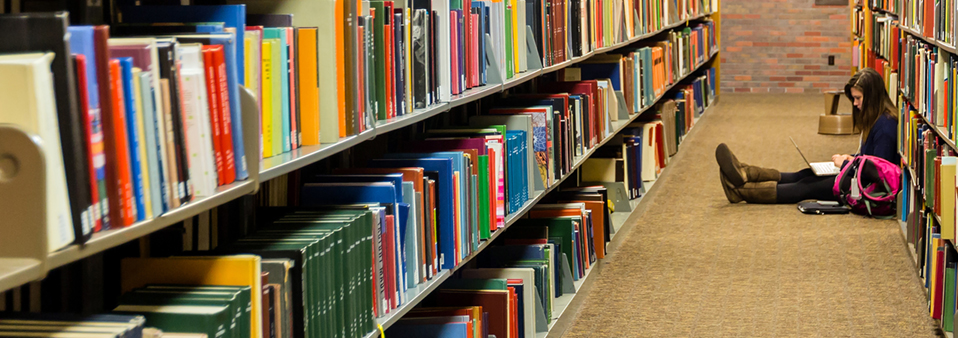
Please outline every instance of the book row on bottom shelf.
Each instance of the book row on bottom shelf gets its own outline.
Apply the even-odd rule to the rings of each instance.
[[[618,228],[622,227],[644,191],[664,170],[687,132],[716,98],[716,71],[707,65],[713,58],[694,59],[695,66],[679,74],[661,73],[662,89],[640,110],[629,109],[624,99],[637,81],[628,69],[630,54],[608,60],[608,75],[625,74],[614,81],[584,67],[580,79],[536,79],[501,96],[468,104],[418,124],[361,144],[320,162],[260,184],[260,191],[95,256],[52,271],[46,279],[0,293],[0,336],[31,330],[41,336],[52,330],[95,333],[97,337],[163,336],[228,337],[364,337],[384,326],[387,336],[528,337],[545,335],[591,271],[607,254],[606,246]],[[69,318],[29,312],[110,313],[98,316]],[[96,327],[93,322],[112,322]]]

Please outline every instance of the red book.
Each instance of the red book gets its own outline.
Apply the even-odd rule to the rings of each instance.
[[[384,53],[385,59],[385,80],[386,114],[387,118],[396,118],[395,86],[394,55],[394,34],[393,25],[394,18],[392,14],[393,1],[384,1],[384,14],[382,19],[384,22],[382,35],[384,40],[383,44],[385,49]]]
[[[929,38],[933,38],[935,35],[934,27],[935,27],[935,1],[929,0],[924,0],[924,13],[922,23],[921,32],[923,36]]]
[[[210,118],[214,156],[214,160],[217,171],[218,185],[225,185],[223,154],[221,143],[222,125],[219,117],[221,116],[221,109],[219,100],[218,85],[214,70],[214,64],[211,50],[204,46],[203,48],[204,70],[205,76]]]
[[[383,258],[385,290],[388,307],[387,312],[391,309],[395,309],[398,305],[398,301],[395,296],[397,292],[396,283],[395,258],[395,252],[393,227],[394,219],[393,214],[385,216],[386,222],[385,232],[383,234]]]
[[[297,46],[294,32],[292,27],[285,27],[288,43],[289,41],[288,62],[289,96],[290,108],[290,143],[291,149],[298,149],[301,142],[301,129],[299,126],[299,114],[297,108],[298,97],[296,89],[298,83],[297,76],[295,54],[296,56],[295,47]]]
[[[510,333],[511,337],[518,337],[518,297],[516,291],[514,287],[507,287],[509,294],[510,307],[509,326]]]
[[[94,231],[98,231],[102,228],[101,215],[98,211],[97,203],[100,201],[96,176],[96,171],[94,165],[95,160],[93,146],[94,146],[91,116],[89,113],[88,80],[86,76],[87,62],[84,54],[73,54],[74,69],[76,73],[76,77],[79,100],[79,110],[83,118],[86,142],[88,143],[87,150],[88,163],[90,176],[90,188],[91,200],[94,204],[92,215],[93,215],[93,227]]]
[[[105,169],[106,194],[109,205],[104,206],[108,213],[104,215],[104,219],[109,219],[111,224],[124,225],[121,215],[121,189],[119,175],[122,167],[117,166],[117,153],[127,154],[125,136],[119,144],[124,146],[122,151],[118,149],[118,145],[113,131],[118,128],[124,130],[124,123],[114,122],[113,86],[111,79],[110,62],[110,53],[108,44],[109,34],[109,26],[101,25],[94,28],[94,39],[96,54],[95,60],[89,60],[96,63],[97,77],[99,82],[98,91],[101,113],[101,126],[103,133],[103,145],[106,164]],[[129,165],[125,169],[127,178],[131,177]],[[130,187],[129,196],[132,197],[132,187]],[[94,231],[106,230],[106,227]]]
[[[229,101],[229,91],[225,59],[223,47],[219,45],[208,46],[211,53],[213,68],[213,72],[217,89],[218,107],[220,111],[219,120],[221,133],[220,138],[220,144],[222,149],[224,170],[222,174],[225,185],[234,182],[236,178],[236,169],[232,131],[231,113]],[[212,102],[213,97],[209,98]]]
[[[109,103],[112,107],[112,125],[107,134],[113,134],[108,136],[115,145],[114,163],[117,173],[117,186],[120,205],[120,219],[119,225],[126,226],[132,225],[136,218],[136,211],[133,193],[131,166],[127,133],[125,128],[126,124],[123,87],[119,60],[111,59],[109,63],[109,75],[108,80],[111,93]]]
[[[930,276],[935,279],[935,290],[931,290],[932,292],[931,296],[932,316],[935,319],[941,319],[943,306],[942,301],[943,295],[945,264],[944,258],[945,254],[944,248],[938,247],[936,250],[936,257],[935,255],[937,270],[934,276]]]

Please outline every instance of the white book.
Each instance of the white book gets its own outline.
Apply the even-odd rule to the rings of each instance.
[[[527,40],[526,34],[527,30],[526,15],[526,0],[515,0],[516,7],[513,8],[514,12],[517,17],[517,27],[513,28],[517,31],[518,40],[516,44],[517,48],[518,63],[519,67],[516,69],[516,73],[520,72],[524,72],[528,69],[527,60],[528,53],[526,52]]]
[[[163,195],[161,191],[163,186],[161,175],[161,171],[162,164],[159,156],[157,140],[156,117],[155,103],[153,101],[153,95],[155,90],[152,86],[152,74],[148,72],[141,71],[133,76],[137,76],[135,85],[141,93],[137,98],[141,101],[139,105],[141,109],[143,118],[139,120],[143,123],[145,146],[145,161],[148,165],[148,176],[147,180],[149,188],[150,200],[152,205],[153,217],[158,216],[164,212],[163,203]]]
[[[54,53],[30,53],[24,54],[0,55],[0,103],[0,123],[12,124],[39,138],[45,167],[47,247],[50,252],[58,250],[72,243],[75,239],[70,208],[55,101],[51,63],[54,58]]]
[[[181,91],[183,111],[182,117],[185,131],[190,178],[192,182],[194,195],[198,197],[209,196],[214,193],[217,186],[217,175],[212,148],[212,133],[211,128],[202,51],[202,45],[198,43],[178,44],[176,51],[181,64]]]
[[[438,13],[438,22],[434,23],[438,29],[435,30],[438,32],[436,39],[437,51],[436,50],[437,60],[431,60],[436,62],[436,68],[440,74],[438,74],[439,87],[438,91],[439,95],[438,101],[447,102],[451,100],[451,68],[450,61],[451,55],[450,28],[449,1],[445,0],[431,0],[432,10]]]
[[[337,44],[335,31],[336,20],[335,1],[329,0],[315,1],[318,7],[316,12],[326,19],[316,21],[319,34],[317,34],[318,79],[319,87],[320,143],[336,143],[339,139],[339,98],[337,78],[343,70],[337,69],[337,56],[343,52],[342,48]],[[330,32],[325,35],[321,32]]]
[[[142,195],[144,207],[144,219],[150,219],[154,217],[150,170],[151,166],[147,154],[147,144],[146,139],[148,135],[145,133],[144,120],[145,115],[142,108],[142,92],[140,76],[142,72],[139,68],[132,67],[132,76],[133,92],[126,94],[133,97],[134,101],[134,108],[133,112],[136,117],[134,123],[134,127],[139,140],[137,143],[137,149],[130,149],[136,152],[138,157],[143,189]]]

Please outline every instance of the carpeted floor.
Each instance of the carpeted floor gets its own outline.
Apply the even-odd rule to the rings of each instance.
[[[897,221],[870,220],[856,215],[816,216],[800,214],[794,205],[729,205],[720,186],[713,149],[724,141],[742,162],[792,171],[803,169],[804,163],[787,137],[792,135],[811,161],[825,161],[834,153],[854,153],[858,146],[858,136],[826,136],[817,134],[818,115],[824,110],[821,95],[737,95],[725,93],[695,134],[686,139],[668,171],[647,198],[648,207],[603,266],[565,337],[840,337],[931,337],[937,334],[912,262],[905,248]]]

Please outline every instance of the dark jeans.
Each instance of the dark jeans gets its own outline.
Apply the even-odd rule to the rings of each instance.
[[[832,190],[836,176],[816,176],[811,169],[807,168],[800,171],[792,173],[781,173],[781,179],[778,183],[776,191],[776,202],[780,204],[791,204],[810,199],[833,201],[838,201],[838,198],[834,196]]]

